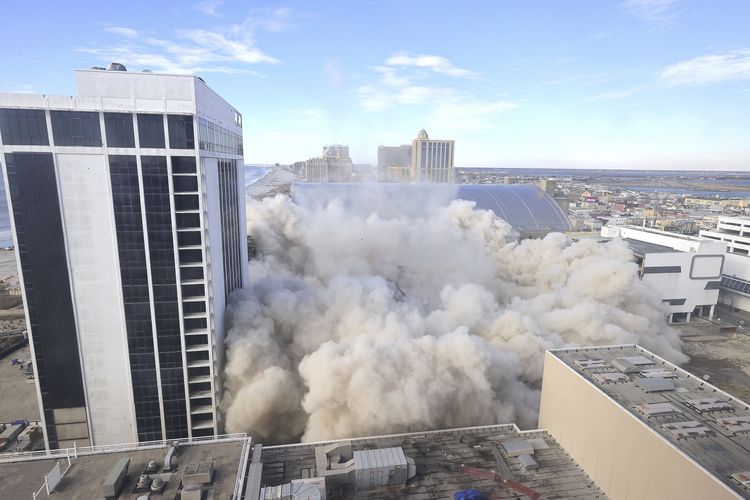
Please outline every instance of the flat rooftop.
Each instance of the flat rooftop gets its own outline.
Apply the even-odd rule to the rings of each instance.
[[[505,479],[511,479],[538,492],[544,499],[567,498],[608,498],[602,491],[546,431],[520,431],[515,425],[510,424],[363,438],[340,441],[351,443],[353,451],[394,447],[402,447],[406,457],[414,459],[416,466],[416,475],[403,486],[350,493],[344,492],[342,498],[373,499],[435,499],[452,498],[455,492],[476,488],[488,499],[495,492],[494,498],[523,498],[522,494],[487,479],[464,474],[460,468],[461,464],[497,473]],[[261,459],[263,463],[261,486],[280,486],[293,480],[316,476],[315,448],[334,442],[322,442],[266,447],[262,449]],[[524,470],[517,456],[508,456],[502,443],[533,447],[532,457],[539,467],[534,470]]]
[[[651,253],[679,253],[680,251],[668,246],[660,245],[629,238],[623,238],[627,245],[637,254],[643,255]]]
[[[590,382],[647,426],[740,495],[747,496],[749,491],[731,476],[750,471],[750,407],[744,402],[638,346],[631,345],[606,347],[561,349],[549,351],[555,356]]]
[[[178,466],[174,472],[161,472],[168,446],[158,446],[145,449],[133,448],[128,450],[78,455],[56,489],[53,496],[58,499],[87,500],[104,497],[101,490],[106,477],[115,464],[123,458],[131,457],[127,478],[120,491],[119,499],[133,500],[143,496],[145,492],[134,492],[137,482],[150,460],[157,460],[160,466],[159,472],[151,475],[166,480],[166,486],[162,493],[151,497],[174,499],[181,488],[181,479],[188,465],[212,461],[214,470],[212,484],[202,498],[206,500],[230,499],[235,491],[235,484],[240,463],[243,459],[244,437],[183,445],[177,459]],[[32,494],[44,485],[45,475],[51,471],[58,460],[63,471],[68,466],[64,452],[60,458],[41,458],[23,461],[6,462],[8,455],[0,456],[0,474],[3,498],[32,498]]]

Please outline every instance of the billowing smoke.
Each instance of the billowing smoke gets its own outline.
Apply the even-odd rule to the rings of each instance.
[[[631,252],[622,242],[573,241],[559,233],[541,239],[520,241],[509,225],[489,211],[476,210],[471,202],[459,201],[425,208],[422,216],[388,216],[349,210],[338,202],[306,209],[281,195],[251,204],[248,211],[248,228],[258,247],[258,259],[250,263],[251,286],[234,294],[230,308],[224,408],[228,432],[245,431],[266,442],[307,441],[439,428],[513,422],[532,428],[536,423],[545,349],[568,346],[638,343],[676,362],[685,361],[676,332],[665,324],[666,312],[658,297],[639,280]]]

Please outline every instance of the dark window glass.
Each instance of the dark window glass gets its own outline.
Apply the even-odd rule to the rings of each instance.
[[[175,209],[179,211],[190,210],[199,210],[199,199],[198,195],[175,195]]]
[[[176,216],[177,226],[179,229],[198,228],[200,227],[200,215],[196,213],[177,213]]]
[[[182,285],[182,293],[183,297],[195,297],[204,296],[205,294],[203,285],[193,284],[188,285]]]
[[[101,147],[102,143],[100,126],[99,113],[95,112],[71,111],[51,111],[51,121],[55,146],[78,146]]]
[[[197,177],[192,175],[188,176],[181,175],[177,176],[177,175],[173,177],[174,191],[177,193],[181,193],[198,192],[198,186]]]
[[[171,158],[172,165],[172,169],[173,173],[196,173],[196,161],[195,157],[173,156]]]
[[[186,232],[178,232],[178,244],[181,246],[188,246],[201,245],[202,240],[200,231],[190,231]]]
[[[184,318],[184,324],[186,332],[193,330],[202,330],[207,328],[207,322],[205,318]]]
[[[180,272],[182,280],[196,280],[203,279],[203,271],[202,267],[181,267]],[[181,232],[177,234],[182,234]]]
[[[82,376],[79,357],[65,246],[52,153],[13,153],[5,155],[9,191],[18,244],[17,248],[25,290],[25,303],[30,324],[43,411],[47,422],[50,445],[57,448],[57,437],[52,410],[85,406]]]
[[[133,116],[129,113],[104,113],[105,127],[107,143],[107,147],[112,147],[135,148],[135,143],[133,121]]]
[[[168,115],[169,144],[171,149],[195,149],[193,125],[193,120],[192,116],[186,115]]]
[[[140,441],[162,439],[160,408],[151,316],[149,287],[146,265],[145,241],[143,231],[139,177],[135,156],[122,156],[110,155],[109,159],[113,201],[124,302],[124,307],[138,436]]]
[[[139,134],[139,144],[141,148],[165,148],[165,143],[163,119],[163,115],[151,114],[137,114]]]
[[[43,110],[22,109],[0,109],[0,133],[4,145],[49,145],[45,113]]]
[[[196,345],[205,346],[208,344],[208,335],[198,335],[195,334],[191,335],[185,335],[185,342],[187,347],[196,346]],[[187,332],[187,323],[185,326]]]
[[[222,238],[225,297],[228,297],[231,292],[242,286],[242,266],[247,264],[242,262],[241,245],[246,245],[247,241],[241,241],[240,220],[239,210],[244,210],[244,204],[240,202],[238,192],[238,171],[234,160],[220,160],[218,162],[218,168],[220,211]]]
[[[201,301],[197,302],[183,302],[183,313],[187,315],[188,314],[192,314],[205,313],[206,310],[205,303],[205,302]]]
[[[144,199],[149,245],[149,250],[159,362],[166,435],[168,439],[187,437],[187,410],[185,395],[177,287],[170,201],[169,180],[166,157],[160,156],[141,156],[141,165]]]
[[[202,262],[202,251],[198,249],[190,249],[186,250],[179,250],[179,256],[181,264],[199,263]]]

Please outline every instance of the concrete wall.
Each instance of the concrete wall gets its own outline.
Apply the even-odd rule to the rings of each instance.
[[[718,288],[706,289],[708,283],[720,280],[723,260],[723,254],[705,254],[693,252],[669,252],[667,253],[651,253],[646,255],[643,264],[644,268],[654,268],[680,266],[682,271],[678,273],[648,273],[643,275],[643,281],[659,293],[662,299],[685,299],[684,305],[669,305],[670,313],[691,313],[696,306],[715,305],[718,300]]]
[[[548,351],[545,357],[539,424],[539,428],[546,429],[612,500],[626,499],[639,500],[645,499],[714,500],[739,498],[738,496],[670,443]]]
[[[104,156],[97,155],[57,154],[56,156],[70,269],[78,331],[93,443],[98,445],[138,441],[133,414],[127,339],[119,278],[119,266],[108,171]]]

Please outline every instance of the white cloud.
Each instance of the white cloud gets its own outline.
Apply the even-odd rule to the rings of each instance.
[[[221,0],[206,0],[194,5],[192,8],[208,16],[217,18],[222,16],[218,13],[217,8],[224,2]]]
[[[590,97],[586,100],[597,102],[598,101],[617,100],[631,96],[636,93],[639,89],[634,88],[632,89],[626,89],[610,91],[597,94]]]
[[[504,113],[520,106],[519,102],[504,100],[489,101],[471,97],[457,96],[452,99],[437,103],[429,119],[432,126],[436,126],[446,130],[480,130],[489,128],[493,125],[491,120]]]
[[[103,29],[108,33],[118,36],[119,40],[112,45],[100,44],[95,47],[84,47],[76,50],[94,55],[105,61],[117,61],[129,66],[143,67],[159,72],[185,74],[194,74],[200,72],[211,72],[230,73],[249,72],[247,66],[262,63],[274,64],[280,62],[257,47],[252,36],[253,31],[241,25],[232,25],[222,29],[210,30],[203,29],[177,30],[172,37],[164,38],[145,36],[137,30],[127,27],[111,27]]]
[[[476,73],[466,69],[458,68],[446,58],[440,56],[430,55],[421,55],[413,56],[402,53],[390,57],[385,63],[388,66],[425,68],[437,73],[451,76],[464,77],[476,76]]]
[[[472,76],[476,74],[456,67],[446,59],[438,56],[421,56],[415,57],[399,55],[389,58],[384,65],[370,68],[377,77],[376,81],[362,85],[357,90],[357,96],[362,107],[369,111],[379,112],[409,106],[422,108],[422,119],[425,124],[447,130],[475,130],[491,127],[491,120],[503,113],[519,106],[518,102],[503,99],[493,100],[478,96],[466,85],[455,87],[434,84],[431,79],[435,74],[457,76]],[[428,74],[420,73],[421,68],[427,68],[431,70]]]
[[[667,84],[675,86],[694,86],[729,81],[750,80],[750,48],[743,48],[720,53],[705,55],[670,65],[663,69],[660,75],[660,79]]]
[[[125,27],[119,26],[113,26],[111,27],[104,28],[104,31],[109,33],[126,37],[135,38],[140,34],[137,30]]]
[[[623,4],[625,8],[633,14],[651,23],[659,24],[667,22],[672,19],[675,13],[675,8],[680,0],[625,0]]]

